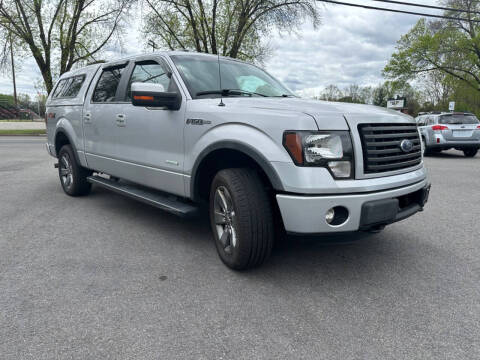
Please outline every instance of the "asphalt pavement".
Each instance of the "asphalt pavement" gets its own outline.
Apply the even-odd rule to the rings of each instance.
[[[97,188],[87,197],[71,199],[61,189],[53,159],[46,154],[43,137],[0,137],[0,359],[476,359],[480,358],[480,165],[480,155],[467,160],[460,152],[452,151],[426,159],[432,183],[431,199],[424,212],[388,227],[379,234],[358,234],[289,239],[275,250],[269,262],[253,271],[239,273],[227,269],[217,257],[207,221],[203,218],[192,220],[181,219],[144,204]]]

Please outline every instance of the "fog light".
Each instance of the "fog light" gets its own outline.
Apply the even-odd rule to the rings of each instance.
[[[349,216],[349,212],[346,207],[340,206],[335,206],[327,211],[325,217],[327,224],[331,226],[337,226],[342,225],[348,220]]]
[[[349,178],[351,174],[351,165],[350,161],[329,161],[328,165],[333,174],[338,178]]]
[[[335,216],[335,210],[332,208],[328,210],[325,216],[326,220],[326,221],[329,225],[333,220]]]

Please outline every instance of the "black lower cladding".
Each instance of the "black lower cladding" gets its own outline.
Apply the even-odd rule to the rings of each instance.
[[[423,209],[424,206],[428,200],[430,189],[430,185],[428,185],[417,191],[404,195],[395,198],[370,201],[363,204],[362,209],[360,223],[360,229],[366,229],[377,226],[389,224],[398,221],[402,220],[410,216]]]

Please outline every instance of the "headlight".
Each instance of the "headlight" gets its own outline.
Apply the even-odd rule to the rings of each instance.
[[[284,133],[283,144],[297,166],[317,166],[326,167],[332,174],[336,178],[348,179],[353,177],[353,154],[351,138],[348,131],[313,132],[311,131],[288,131]]]

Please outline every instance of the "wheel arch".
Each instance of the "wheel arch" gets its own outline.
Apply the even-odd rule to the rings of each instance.
[[[65,128],[61,127],[57,127],[56,132],[55,130],[54,140],[55,154],[58,159],[59,152],[62,146],[67,145],[67,144],[71,146],[76,160],[78,164],[81,164],[77,151],[75,144],[72,140],[72,139],[68,132]]]
[[[277,173],[269,161],[260,153],[252,147],[243,143],[234,141],[220,141],[205,148],[197,158],[192,169],[190,185],[190,197],[195,201],[205,200],[207,191],[215,173],[224,168],[245,166],[254,168],[259,171],[261,176],[273,189],[283,191],[283,185]]]

